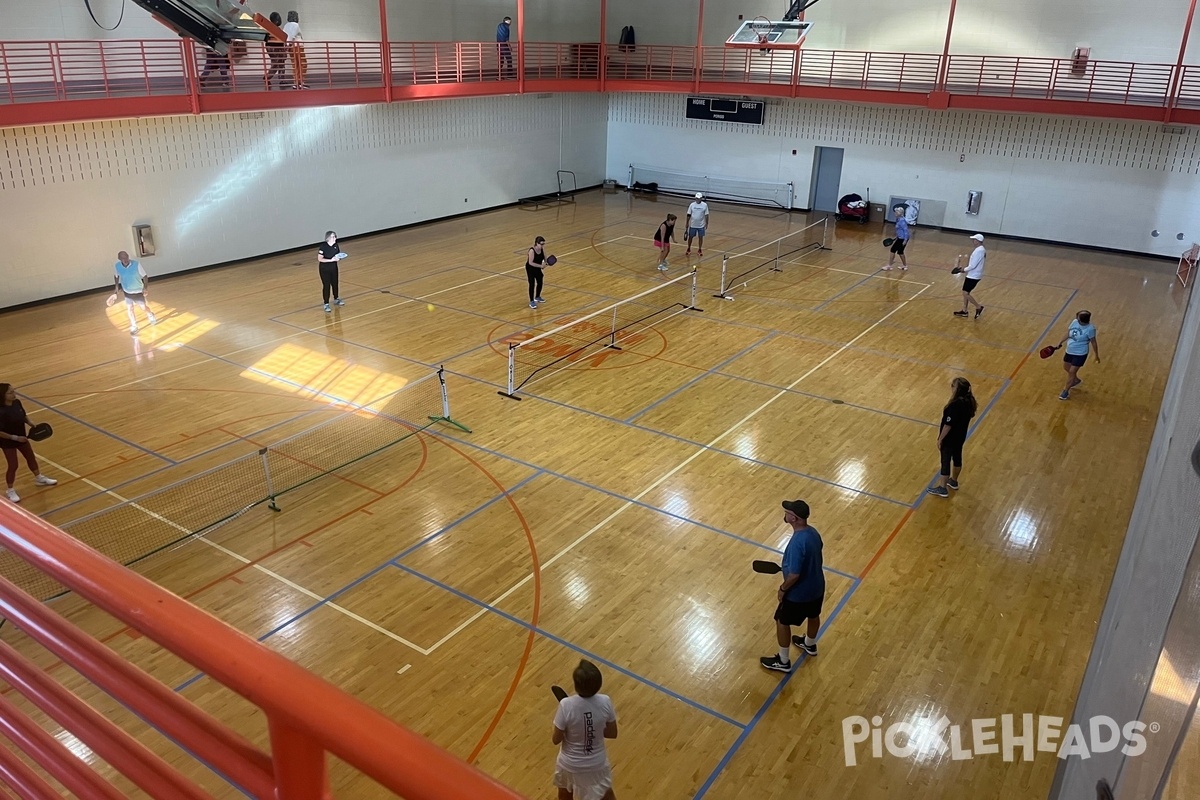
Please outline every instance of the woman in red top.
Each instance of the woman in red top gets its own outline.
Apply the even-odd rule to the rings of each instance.
[[[18,465],[17,452],[23,455],[29,468],[35,474],[35,483],[40,486],[52,486],[58,482],[41,474],[31,443],[26,436],[27,427],[31,426],[21,402],[16,398],[16,393],[10,383],[0,383],[0,449],[3,453],[7,462],[6,481],[7,490],[6,495],[11,502],[17,503],[21,500],[13,488]]]

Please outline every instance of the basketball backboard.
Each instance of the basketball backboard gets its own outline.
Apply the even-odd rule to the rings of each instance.
[[[281,31],[253,9],[251,0],[132,0],[138,5],[150,12],[154,17],[181,36],[193,39],[221,53],[225,53],[229,42],[236,39],[264,41],[270,36],[286,40]]]
[[[814,23],[795,20],[789,21],[773,21],[763,17],[744,21],[727,41],[726,46],[758,49],[775,48],[797,49],[801,47],[807,34]]]

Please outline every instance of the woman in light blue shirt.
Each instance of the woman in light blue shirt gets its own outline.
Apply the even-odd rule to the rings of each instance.
[[[1065,387],[1059,396],[1059,400],[1068,400],[1070,390],[1083,382],[1077,376],[1078,370],[1084,365],[1091,350],[1096,352],[1096,363],[1100,363],[1096,326],[1092,325],[1090,311],[1084,310],[1077,313],[1075,320],[1071,322],[1067,333],[1057,347],[1062,347],[1066,342],[1066,350],[1063,360],[1063,367],[1067,375]]]

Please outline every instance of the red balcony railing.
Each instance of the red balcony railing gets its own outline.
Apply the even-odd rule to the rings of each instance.
[[[302,46],[307,67],[304,83],[312,89],[353,89],[352,102],[385,102],[395,97],[421,97],[421,86],[440,86],[429,97],[520,90],[519,76],[542,92],[550,81],[556,91],[593,91],[602,79],[626,89],[681,91],[697,88],[741,94],[754,85],[774,87],[767,93],[829,97],[829,91],[870,92],[873,102],[888,102],[887,93],[897,94],[896,102],[912,104],[914,94],[962,97],[964,106],[988,108],[986,98],[997,98],[995,108],[1012,109],[1016,100],[1032,111],[1063,111],[1063,103],[1127,107],[1125,112],[1079,110],[1092,113],[1170,120],[1172,110],[1200,111],[1200,67],[1106,61],[997,56],[875,52],[641,45],[631,48],[593,43],[525,43],[523,55],[516,43],[469,42],[307,42]],[[220,101],[215,95],[257,93],[293,85],[293,55],[283,47],[249,43],[235,58],[221,59],[187,41],[163,40],[0,42],[0,124],[18,124],[32,115],[3,112],[3,105],[175,96],[175,105],[165,104],[163,113],[177,113],[185,106],[196,112],[314,103],[277,97]],[[53,110],[45,110],[40,117],[53,121]],[[409,88],[390,95],[388,87]],[[148,112],[144,102],[135,113]]]
[[[1174,66],[1163,64],[1142,64],[1127,62],[1090,61],[1079,64],[1070,59],[951,55],[948,60],[944,91],[951,93],[1034,99],[1159,106],[1168,105]]]
[[[120,799],[138,786],[148,797],[193,800],[213,797],[193,776],[207,774],[203,763],[250,797],[266,800],[330,800],[327,754],[335,755],[355,771],[409,800],[520,800],[516,793],[251,638],[12,504],[0,505],[0,542],[9,568],[0,580],[0,615],[29,638],[20,645],[37,659],[34,642],[75,670],[61,682],[15,647],[0,642],[0,678],[12,691],[0,698],[0,731],[22,756],[0,745],[0,779],[22,797],[60,797],[43,776],[54,778],[75,797]],[[269,752],[156,679],[17,586],[14,573],[31,568],[66,588],[214,681],[252,704],[235,711],[242,727],[256,739],[269,741]],[[94,696],[102,709],[117,701],[168,738],[136,738],[88,702]],[[77,673],[88,683],[69,679]]]

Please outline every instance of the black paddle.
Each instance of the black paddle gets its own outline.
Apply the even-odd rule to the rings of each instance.
[[[754,560],[752,563],[752,568],[754,572],[762,574],[777,574],[782,572],[782,566],[778,563],[770,561],[760,560]]]
[[[552,685],[551,688],[552,693],[558,702],[560,702],[568,696],[567,692],[561,687],[556,685]]]

